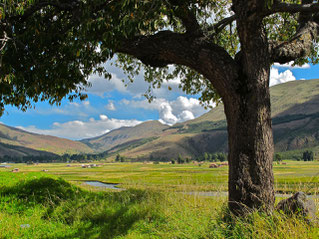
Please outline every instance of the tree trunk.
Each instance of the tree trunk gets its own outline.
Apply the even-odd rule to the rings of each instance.
[[[275,199],[274,192],[274,180],[272,168],[273,156],[274,149],[271,122],[271,114],[269,85],[270,67],[271,63],[267,35],[262,20],[257,13],[264,8],[264,1],[247,1],[237,0],[233,2],[233,9],[237,15],[237,29],[241,45],[241,51],[236,55],[236,60],[240,68],[239,76],[232,84],[232,91],[223,98],[228,126],[229,146],[229,154],[228,158],[229,162],[229,207],[232,212],[237,215],[242,215],[253,210],[272,211]]]
[[[273,140],[271,124],[270,96],[269,92],[269,71],[264,71],[255,79],[243,78],[238,81],[246,83],[238,85],[238,93],[232,97],[232,102],[225,102],[225,111],[228,125],[229,147],[229,207],[232,212],[238,215],[242,215],[254,209],[268,211],[273,209],[275,199],[273,185],[274,182],[272,169],[273,153]]]

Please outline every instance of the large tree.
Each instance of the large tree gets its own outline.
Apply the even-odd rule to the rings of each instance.
[[[48,100],[52,103],[59,103],[63,97],[68,96],[71,100],[76,96],[86,97],[80,93],[81,88],[86,86],[88,77],[94,71],[110,76],[100,64],[109,60],[116,54],[117,63],[128,75],[130,80],[143,69],[145,79],[155,86],[160,86],[163,79],[171,79],[177,76],[181,77],[181,87],[188,93],[202,93],[202,102],[216,100],[220,97],[224,105],[228,125],[229,145],[229,206],[232,212],[239,214],[252,209],[273,210],[275,198],[273,185],[274,181],[272,169],[273,149],[269,88],[270,67],[274,62],[302,64],[306,62],[318,63],[318,56],[313,48],[318,37],[319,25],[319,3],[311,0],[184,0],[96,0],[92,1],[78,0],[15,0],[2,3],[0,19],[1,34],[0,105],[3,110],[6,104],[12,104],[23,109],[39,100]]]

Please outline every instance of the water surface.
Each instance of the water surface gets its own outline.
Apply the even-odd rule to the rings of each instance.
[[[117,187],[118,185],[119,184],[105,183],[98,181],[85,181],[84,183],[91,186],[98,187],[106,188],[111,189],[122,190],[121,188]]]

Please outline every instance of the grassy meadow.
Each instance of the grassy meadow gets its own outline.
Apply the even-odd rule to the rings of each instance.
[[[70,182],[79,186],[84,186],[82,181],[99,181],[107,183],[120,183],[122,188],[145,189],[149,189],[169,191],[227,191],[228,171],[228,166],[217,168],[209,168],[209,163],[202,164],[201,166],[194,164],[175,164],[163,163],[159,164],[147,163],[97,163],[100,167],[86,168],[82,168],[80,163],[71,164],[61,163],[55,163],[53,164],[41,164],[35,165],[15,164],[9,169],[0,169],[0,172],[11,171],[14,167],[19,168],[21,173],[42,172],[42,170],[47,170],[46,175],[51,175],[62,178]],[[285,161],[286,164],[274,164],[275,185],[276,191],[287,193],[301,190],[310,194],[315,194],[319,189],[319,161],[310,162],[298,161]]]
[[[294,217],[288,217],[277,212],[270,215],[255,213],[244,219],[234,218],[227,211],[227,196],[213,197],[205,197],[195,193],[187,195],[187,192],[212,191],[227,191],[227,167],[209,169],[209,163],[201,166],[190,164],[178,165],[160,164],[126,163],[106,163],[95,168],[82,168],[80,164],[42,164],[36,165],[14,164],[13,167],[0,169],[0,238],[239,238],[319,238],[319,228],[315,225],[308,225],[304,220]],[[318,183],[319,162],[304,162],[286,161],[286,165],[274,165],[274,169],[276,184],[276,190],[280,192],[289,192],[301,190],[310,193],[315,193],[318,189]],[[98,188],[86,185],[83,181],[100,181],[110,183],[121,183],[120,187],[128,190],[118,191]],[[12,173],[11,168],[19,168],[20,172]],[[315,198],[315,204],[319,207],[319,199]]]

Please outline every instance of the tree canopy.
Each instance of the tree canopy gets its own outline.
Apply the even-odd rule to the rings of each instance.
[[[215,74],[222,74],[219,69],[223,63],[223,68],[229,67],[231,73],[236,68],[231,59],[239,55],[242,47],[238,36],[236,18],[230,0],[192,0],[188,1],[168,0],[164,1],[134,0],[113,1],[109,0],[84,1],[78,0],[58,1],[34,0],[8,0],[0,4],[1,45],[0,72],[1,83],[0,92],[0,107],[3,111],[5,105],[11,104],[24,110],[40,100],[47,100],[51,103],[59,103],[65,96],[71,100],[77,97],[85,99],[86,95],[82,90],[86,87],[89,75],[96,72],[110,76],[100,64],[110,59],[117,53],[117,63],[127,74],[130,80],[143,69],[145,80],[150,82],[155,87],[159,87],[163,79],[182,78],[181,88],[190,94],[202,93],[202,101],[218,100],[219,96],[210,82],[201,71],[187,63],[187,56],[183,57],[183,50],[191,39],[196,39],[199,45],[205,44],[213,46],[213,56],[217,65]],[[318,11],[318,4],[308,0],[303,5],[299,0],[283,1],[259,1],[260,14],[273,52],[272,62],[284,63],[293,59],[297,65],[307,62],[318,63],[318,56],[313,44],[317,39],[317,34],[312,34],[316,29],[305,22],[300,24],[301,19],[306,19],[309,14]],[[297,44],[308,44],[306,51]],[[173,63],[175,68],[168,68]],[[292,52],[287,52],[290,46]]]

